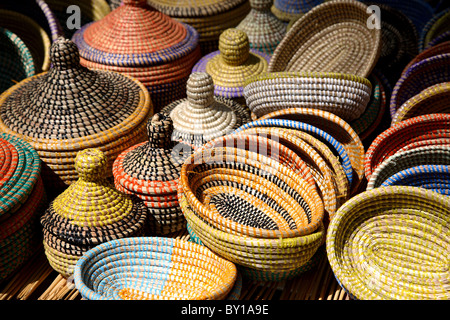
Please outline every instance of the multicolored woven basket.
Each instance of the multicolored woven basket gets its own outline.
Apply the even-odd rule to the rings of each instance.
[[[89,68],[119,72],[130,76],[138,80],[145,85],[151,97],[156,112],[171,102],[186,97],[186,81],[194,65],[200,57],[200,48],[198,44],[198,33],[193,27],[177,21],[147,5],[145,0],[124,0],[123,4],[101,19],[85,25],[75,33],[72,39],[80,49],[81,64]]]
[[[181,166],[181,160],[173,156],[171,139],[173,128],[172,119],[165,113],[156,113],[148,123],[147,128],[149,140],[129,148],[120,154],[114,162],[113,167],[114,182],[117,189],[122,192],[134,195],[141,199],[148,209],[148,216],[147,221],[149,233],[153,235],[164,235],[184,229],[187,225],[178,203],[177,196],[177,189],[179,174]]]
[[[445,54],[450,53],[450,40],[445,42],[437,44],[426,49],[422,51],[417,55],[407,64],[402,72],[402,75],[413,65],[418,62],[436,55]]]
[[[234,264],[218,256],[205,247],[188,241],[169,238],[153,237],[136,237],[110,241],[97,246],[85,253],[77,263],[74,273],[75,286],[86,300],[221,300],[226,298],[231,292],[237,280],[237,270]]]
[[[68,277],[72,275],[74,266],[79,258],[87,251],[98,244],[112,240],[117,239],[143,235],[147,214],[146,209],[142,203],[118,191],[114,187],[106,178],[108,166],[108,160],[105,154],[98,149],[85,149],[77,154],[75,161],[75,167],[80,178],[72,184],[52,201],[40,221],[43,229],[45,253],[52,268],[63,276]]]
[[[325,73],[319,72],[266,72],[259,75],[250,77],[246,80],[243,93],[247,105],[256,118],[260,118],[271,112],[288,108],[303,107],[322,110],[333,113],[347,121],[351,121],[360,117],[364,112],[369,102],[372,89],[372,84],[368,79],[348,74]]]
[[[249,39],[250,47],[267,54],[272,55],[277,45],[280,43],[286,32],[286,24],[277,18],[270,9],[274,0],[250,0],[251,11],[249,13],[235,28],[245,32]]]
[[[369,16],[366,5],[353,0],[332,0],[316,6],[298,20],[289,30],[272,55],[268,70],[270,72],[288,71],[327,72],[351,74],[367,78],[376,64],[381,53],[381,30],[377,28],[368,28],[367,23]]]
[[[322,0],[304,0],[300,1],[292,0],[274,0],[271,9],[272,13],[279,19],[285,22],[288,22],[295,19],[299,18],[312,9],[316,6],[326,1]]]
[[[207,142],[213,139],[230,133],[242,125],[250,121],[250,113],[248,109],[233,100],[223,97],[215,95],[215,84],[212,77],[207,72],[192,72],[187,83],[186,92],[187,98],[175,101],[162,109],[162,112],[169,114],[173,121],[174,129],[172,136],[172,141],[178,143],[176,150],[180,149],[179,155],[180,159],[186,158],[192,151],[200,147]]]
[[[14,136],[3,133],[0,133],[0,248],[0,280],[5,279],[19,268],[23,263],[29,259],[39,246],[41,236],[38,219],[47,205],[47,200],[40,174],[41,170],[41,163],[37,153],[30,144]]]
[[[339,209],[328,228],[326,243],[328,260],[336,277],[341,284],[355,299],[366,300],[426,300],[449,300],[450,294],[447,284],[450,275],[448,268],[449,251],[448,226],[450,222],[450,198],[422,188],[403,186],[379,187],[378,188],[364,192],[352,198]]]
[[[450,8],[447,9],[436,14],[430,19],[424,27],[420,35],[418,46],[419,50],[422,51],[441,42],[445,39],[449,40],[450,34],[450,29],[449,25],[450,19]]]
[[[33,57],[29,49],[23,41],[14,33],[9,30],[0,27],[0,83],[0,94],[2,93],[14,85],[14,84],[35,74],[35,65]]]
[[[152,104],[147,90],[140,82],[122,74],[88,69],[79,65],[79,56],[77,47],[72,41],[61,38],[52,45],[51,54],[52,68],[47,72],[26,79],[7,90],[0,97],[0,130],[18,136],[27,141],[36,149],[43,163],[43,180],[49,188],[62,189],[79,178],[73,164],[77,152],[86,148],[100,148],[108,158],[108,165],[110,169],[114,160],[122,151],[146,139],[146,126],[148,118],[153,114]],[[112,171],[108,169],[108,175],[112,177]]]

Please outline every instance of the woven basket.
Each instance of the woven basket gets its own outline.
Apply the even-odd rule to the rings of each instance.
[[[448,234],[450,198],[422,188],[403,186],[377,188],[363,193],[352,198],[340,208],[328,228],[326,243],[327,254],[330,265],[337,279],[354,298],[362,300],[404,300],[408,299],[419,300],[448,300],[450,296],[447,284],[450,275],[447,267],[449,239]]]
[[[158,10],[179,21],[187,24],[195,28],[199,34],[199,44],[201,48],[201,55],[204,56],[214,51],[218,51],[218,42],[221,33],[230,28],[234,28],[244,19],[251,9],[249,1],[239,0],[226,1],[222,0],[202,1],[187,1],[165,0],[147,0],[147,3],[154,7]]]
[[[450,82],[444,82],[428,87],[418,94],[408,100],[399,107],[392,118],[391,126],[397,123],[420,115],[438,113],[450,113]]]
[[[411,66],[402,76],[397,82],[393,90],[390,102],[390,113],[392,117],[401,105],[411,98],[418,94],[425,89],[439,83],[450,81],[450,54],[441,54],[420,61]]]
[[[238,129],[237,132],[243,129],[262,126],[272,126],[289,128],[306,132],[312,135],[328,145],[331,149],[339,155],[341,163],[347,175],[350,188],[353,192],[361,182],[364,175],[364,148],[359,138],[350,125],[338,117],[330,113],[319,110],[306,108],[293,108],[277,111],[269,114],[258,120],[249,123]]]
[[[73,35],[72,39],[80,49],[81,64],[89,68],[119,72],[130,76],[138,80],[146,86],[152,99],[156,112],[171,102],[185,97],[185,88],[187,79],[194,65],[200,57],[200,49],[198,45],[198,33],[193,27],[177,21],[151,7],[143,0],[125,0],[123,4],[101,19],[85,25]]]
[[[77,152],[86,148],[100,148],[107,155],[109,168],[111,168],[113,160],[125,149],[145,140],[147,120],[153,112],[151,102],[147,91],[141,83],[127,76],[112,72],[90,70],[79,65],[78,50],[73,42],[61,38],[52,45],[51,56],[53,67],[50,71],[26,79],[7,90],[0,98],[0,130],[18,136],[27,141],[37,150],[43,162],[44,181],[49,187],[64,188],[79,177],[73,165]],[[112,171],[107,174],[112,176]]]
[[[148,209],[148,229],[151,234],[162,235],[178,231],[185,228],[186,222],[179,206],[176,194],[181,163],[179,159],[173,158],[171,138],[173,127],[172,121],[167,114],[158,113],[148,122],[147,129],[149,141],[138,144],[126,150],[117,157],[113,165],[114,182],[117,189],[122,192],[134,195],[143,200]]]
[[[3,133],[0,133],[0,248],[0,281],[6,278],[20,267],[33,253],[39,246],[39,227],[37,220],[44,210],[47,200],[40,174],[41,170],[40,160],[36,151],[26,142],[14,136]]]
[[[283,21],[288,22],[294,19],[298,19],[299,18],[312,9],[316,6],[326,1],[322,0],[308,0],[304,1],[286,0],[274,0],[271,9],[272,13],[279,19]]]
[[[288,71],[327,72],[351,74],[367,78],[377,62],[381,51],[381,30],[376,28],[367,28],[367,21],[369,17],[367,13],[367,5],[351,0],[335,0],[326,2],[313,8],[293,25],[277,47],[271,59],[268,70],[270,72]]]
[[[237,279],[237,270],[234,264],[219,257],[203,246],[183,240],[167,238],[146,237],[115,240],[98,246],[86,253],[77,263],[74,274],[75,286],[86,300],[218,300],[225,299],[232,289]]]
[[[413,149],[420,146],[424,146],[436,144],[432,141],[436,141],[441,144],[450,138],[450,114],[430,114],[428,115],[419,116],[397,123],[379,135],[372,143],[366,153],[365,158],[365,175],[367,180],[370,181],[371,175],[383,161],[396,153],[400,151]]]
[[[16,83],[22,80],[32,76],[35,74],[35,70],[33,57],[29,49],[23,41],[15,34],[9,30],[0,27],[0,65],[1,69],[0,78],[0,94],[5,91]]]
[[[186,85],[186,92],[187,98],[175,101],[162,109],[162,112],[169,114],[173,121],[174,129],[172,136],[172,141],[176,142],[182,148],[183,154],[179,156],[182,160],[190,153],[190,149],[194,150],[209,141],[213,139],[230,133],[242,125],[250,121],[250,113],[248,109],[234,101],[223,97],[214,95],[215,89],[213,79],[210,75],[204,72],[192,72]]]
[[[432,46],[442,42],[441,39],[449,36],[447,35],[450,31],[449,23],[450,21],[450,8],[445,10],[434,15],[427,23],[421,32],[418,45],[419,51],[422,51]]]
[[[250,47],[267,54],[272,55],[277,45],[280,43],[286,32],[286,24],[277,18],[270,10],[273,0],[250,0],[251,10],[247,16],[236,26],[236,28],[246,33],[249,39]]]
[[[296,107],[305,107],[324,110],[333,113],[347,121],[351,121],[360,117],[365,110],[369,102],[372,88],[372,84],[368,79],[359,77],[352,75],[329,73],[301,72],[275,72],[273,73],[263,73],[259,75],[248,78],[245,84],[244,91],[244,95],[247,105],[253,114],[258,118],[262,117],[266,114],[278,110]]]
[[[112,10],[113,10],[120,6],[122,2],[122,0],[107,0],[108,3],[111,9]]]
[[[436,55],[446,54],[450,53],[450,41],[445,41],[447,42],[440,43],[430,47],[424,50],[414,57],[405,67],[401,75],[402,75],[408,71],[410,67],[418,62]]]
[[[76,4],[80,10],[80,25],[79,27],[91,22],[100,20],[101,19],[111,12],[111,8],[106,0],[78,0]],[[63,35],[67,38],[71,38],[77,30],[76,27],[72,29],[68,27],[68,20],[73,12],[67,12],[67,8],[71,4],[64,0],[45,0],[49,7],[52,11],[62,27]]]
[[[114,187],[105,177],[107,170],[107,158],[99,149],[86,149],[79,152],[75,161],[75,167],[80,178],[53,200],[40,220],[43,230],[46,256],[54,269],[65,277],[70,276],[73,271],[73,267],[78,259],[90,248],[104,242],[116,239],[129,237],[142,234],[147,214],[144,206],[140,202],[136,202],[133,198],[117,191]]]
[[[43,28],[32,19],[22,14],[13,11],[0,9],[0,26],[16,34],[26,45],[32,55],[35,66],[35,73],[39,73],[43,71],[48,71],[50,64],[50,52],[51,40]]]

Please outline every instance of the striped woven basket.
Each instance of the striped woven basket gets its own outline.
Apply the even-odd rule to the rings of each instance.
[[[0,10],[0,26],[16,34],[26,45],[32,55],[35,66],[35,73],[39,73],[43,71],[48,71],[50,64],[50,52],[51,40],[43,28],[31,18],[20,13],[8,10]]]
[[[127,76],[112,72],[90,70],[79,65],[79,57],[77,47],[72,41],[61,38],[52,45],[51,58],[53,67],[50,71],[26,79],[7,90],[0,98],[0,130],[18,136],[27,141],[37,150],[43,163],[43,178],[49,187],[59,189],[64,188],[79,177],[73,165],[77,152],[86,148],[99,148],[107,155],[110,169],[114,160],[122,151],[146,139],[146,123],[153,111],[148,91],[140,82]],[[112,171],[108,169],[108,175],[112,177]]]
[[[270,72],[288,71],[329,72],[351,74],[366,78],[369,76],[379,57],[381,50],[381,30],[377,28],[367,28],[367,21],[369,17],[367,10],[367,6],[359,2],[351,0],[335,0],[325,2],[315,7],[297,21],[289,30],[276,49],[271,59],[268,70]]]
[[[397,110],[392,118],[391,126],[397,123],[420,115],[438,113],[450,113],[450,82],[444,82],[428,87],[402,104]]]
[[[70,276],[77,261],[87,250],[101,243],[116,239],[142,235],[147,216],[146,210],[142,203],[129,196],[117,191],[114,187],[105,177],[107,170],[108,159],[99,149],[86,149],[79,152],[75,161],[75,166],[79,176],[78,180],[53,200],[40,220],[43,229],[45,253],[51,266],[64,277]]]
[[[75,285],[82,297],[88,300],[221,300],[226,298],[231,292],[237,280],[237,270],[234,264],[218,256],[204,246],[183,240],[169,238],[147,237],[136,237],[111,241],[95,247],[87,252],[80,258],[75,267],[74,276]]]
[[[14,85],[14,84],[35,74],[35,65],[32,54],[24,42],[14,33],[9,30],[0,27],[0,66],[1,70],[0,75],[0,94],[2,93]]]
[[[299,18],[312,9],[316,6],[326,1],[322,0],[305,0],[301,1],[289,0],[274,0],[271,9],[272,13],[280,20],[286,22]]]
[[[251,10],[247,16],[235,28],[245,32],[249,39],[250,47],[267,54],[272,55],[277,45],[280,43],[286,32],[286,24],[277,18],[270,10],[273,0],[250,0]]]
[[[390,113],[392,117],[401,105],[411,98],[418,94],[425,89],[442,82],[450,82],[450,54],[443,54],[430,57],[420,61],[411,66],[402,76],[397,82],[393,90],[390,102]]]
[[[436,144],[447,144],[450,137],[450,114],[430,114],[419,116],[397,123],[379,135],[372,143],[366,153],[365,158],[365,176],[369,182],[372,174],[383,161],[398,152],[406,150],[410,150],[422,146],[426,146]]]
[[[73,35],[72,39],[77,45],[80,50],[80,63],[85,67],[102,70],[113,71],[128,75],[140,81],[148,90],[156,112],[171,102],[186,97],[186,82],[193,67],[200,57],[200,48],[198,44],[199,34],[193,27],[177,21],[147,5],[145,0],[124,0],[123,4],[98,21],[86,24]]]
[[[372,85],[368,79],[348,74],[309,72],[266,72],[259,75],[253,76],[246,80],[243,93],[248,107],[257,118],[263,117],[267,113],[288,108],[301,107],[319,109],[333,113],[347,121],[351,121],[360,117],[364,112],[370,100]]]
[[[47,205],[47,200],[40,174],[41,166],[38,154],[28,143],[14,136],[3,133],[0,133],[0,186],[0,281],[6,278],[19,268],[23,263],[29,259],[39,246],[40,238],[38,219]]]
[[[421,32],[418,45],[419,51],[422,51],[439,43],[443,42],[442,39],[446,39],[449,40],[450,29],[449,25],[450,21],[450,8],[445,10],[434,15],[427,23]]]
[[[418,62],[431,57],[443,54],[447,54],[450,53],[450,40],[445,42],[437,44],[426,49],[422,51],[411,60],[405,67],[401,75],[402,75],[408,71],[410,67]]]
[[[177,201],[177,189],[179,173],[181,166],[179,159],[173,157],[171,138],[173,127],[172,121],[167,114],[156,113],[148,123],[147,128],[149,140],[131,147],[120,154],[114,162],[113,167],[114,182],[118,191],[134,195],[141,199],[148,209],[148,217],[147,221],[150,234],[157,235],[163,235],[175,232],[185,228],[186,222]]]
[[[426,189],[406,186],[391,186],[378,188],[364,192],[352,198],[341,207],[329,225],[326,242],[328,260],[336,277],[341,284],[355,299],[366,300],[408,300],[448,300],[450,296],[448,285],[449,271],[447,267],[449,256],[448,245],[449,247],[450,198]]]

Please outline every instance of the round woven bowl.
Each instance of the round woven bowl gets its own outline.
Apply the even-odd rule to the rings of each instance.
[[[450,82],[444,82],[428,87],[402,104],[397,110],[392,118],[391,126],[397,123],[420,115],[438,113],[450,113]]]
[[[78,151],[92,147],[100,148],[107,155],[110,168],[113,161],[123,150],[145,140],[147,120],[153,112],[151,101],[147,90],[140,82],[128,76],[112,72],[90,70],[79,65],[79,55],[75,44],[69,40],[61,38],[52,45],[51,57],[53,66],[50,71],[26,79],[10,88],[0,96],[0,129],[5,132],[16,135],[29,142],[37,151],[43,162],[44,178],[48,185],[57,188],[63,188],[77,179],[77,173],[74,167],[74,160]]]
[[[294,19],[296,19],[302,16],[314,7],[324,2],[323,0],[309,0],[303,1],[281,0],[274,0],[271,9],[272,13],[279,19],[284,22],[288,22]]]
[[[430,57],[420,61],[411,66],[401,77],[397,82],[393,90],[390,102],[390,112],[392,118],[396,111],[409,99],[418,94],[425,89],[439,83],[450,81],[450,54],[442,54]]]
[[[100,245],[90,250],[77,262],[74,273],[75,286],[83,297],[88,300],[180,300],[218,300],[225,299],[232,289],[237,279],[237,270],[234,264],[216,255],[205,247],[188,241],[168,238],[146,237],[135,237],[108,242]]]
[[[359,2],[351,0],[332,0],[316,6],[298,20],[289,30],[276,49],[271,59],[268,70],[270,72],[287,71],[328,72],[351,74],[366,78],[369,76],[379,57],[381,50],[381,30],[376,28],[367,28],[367,21],[369,17],[367,10],[367,6]]]
[[[9,30],[0,27],[0,65],[1,69],[0,78],[0,93],[2,93],[14,85],[14,84],[35,74],[35,66],[32,54],[24,42],[14,33]]]
[[[434,15],[427,23],[424,27],[420,35],[418,46],[420,52],[430,47],[431,45],[436,44],[435,40],[440,38],[439,37],[445,36],[445,34],[450,32],[449,24],[450,20],[450,8],[449,8]]]
[[[370,100],[372,85],[368,79],[346,74],[306,72],[272,72],[262,74],[248,78],[245,83],[244,91],[244,95],[247,105],[253,114],[258,118],[262,117],[266,114],[277,110],[296,107],[306,107],[323,110],[333,113],[347,121],[351,121],[360,117],[365,110]]]
[[[445,41],[447,42],[440,43],[430,47],[422,51],[417,55],[407,64],[403,70],[401,75],[402,75],[413,65],[418,62],[436,55],[445,54],[446,54],[450,53],[450,41]]]
[[[277,18],[270,10],[273,0],[250,0],[251,11],[249,13],[236,27],[236,28],[245,32],[249,39],[250,47],[267,54],[272,55],[277,45],[280,43],[286,32],[286,24]]]
[[[340,156],[340,160],[348,178],[351,189],[354,191],[361,182],[364,175],[363,163],[364,161],[364,148],[360,140],[355,131],[351,128],[349,124],[333,114],[320,110],[305,108],[294,108],[276,111],[265,116],[259,120],[254,121],[243,126],[242,129],[261,126],[271,126],[284,127],[307,132],[320,139],[328,145]]]
[[[420,177],[424,178],[435,176],[435,184],[441,179],[445,180],[449,173],[441,170],[446,168],[450,160],[450,147],[443,145],[439,146],[426,146],[398,152],[383,161],[374,172],[368,182],[367,190],[373,189],[381,186],[397,184],[401,181],[408,182],[411,187],[420,183],[423,188],[426,185],[425,180],[429,180],[428,178],[420,181]],[[434,172],[442,172],[437,178]],[[413,180],[408,180],[410,176]]]
[[[373,173],[384,160],[401,150],[410,150],[418,147],[419,142],[423,146],[431,145],[435,140],[439,141],[446,140],[450,137],[450,114],[430,114],[419,116],[397,123],[379,135],[372,143],[368,149],[365,156],[365,177],[369,181]]]
[[[449,252],[449,218],[450,198],[422,188],[403,186],[377,188],[364,192],[352,198],[341,207],[329,225],[326,241],[327,256],[331,267],[336,277],[342,285],[355,298],[361,300],[408,300],[449,300],[450,294],[447,285],[449,274],[448,266]]]
[[[43,71],[48,71],[50,64],[50,51],[51,41],[45,30],[37,23],[29,17],[14,11],[0,9],[0,13],[1,27],[9,30],[17,35],[25,44],[32,54],[35,65],[35,73],[39,73]]]

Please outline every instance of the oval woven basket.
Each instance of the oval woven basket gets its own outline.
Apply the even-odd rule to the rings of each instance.
[[[0,27],[0,65],[1,69],[0,78],[0,94],[7,90],[9,88],[15,85],[15,83],[32,76],[35,74],[35,65],[31,52],[24,42],[15,34],[9,30]]]
[[[269,65],[268,72],[275,72],[284,71],[329,72],[351,74],[367,78],[370,74],[378,59],[381,51],[381,30],[376,28],[367,28],[367,21],[369,17],[367,10],[367,6],[359,2],[351,0],[335,0],[325,2],[315,7],[299,19],[289,30],[274,52]]]
[[[447,35],[450,31],[449,22],[450,24],[450,8],[449,8],[434,15],[427,23],[424,27],[420,35],[418,46],[419,50],[422,51],[432,46],[442,42],[441,39],[448,36]]]
[[[397,123],[420,115],[438,113],[450,113],[450,82],[444,82],[428,87],[402,104],[396,111],[392,119],[391,126]]]
[[[205,247],[188,241],[168,238],[148,237],[136,237],[111,241],[100,245],[88,251],[77,263],[74,273],[75,286],[83,297],[88,300],[187,300],[224,300],[233,288],[237,278],[237,270],[234,264],[218,256]]]
[[[413,149],[419,146],[425,146],[435,144],[442,144],[450,138],[450,114],[430,114],[419,116],[397,123],[379,135],[372,143],[368,149],[365,156],[365,177],[369,181],[373,173],[382,162],[389,157],[400,151]]]
[[[306,107],[324,110],[333,113],[347,121],[351,121],[360,117],[365,110],[370,100],[372,85],[368,79],[347,74],[326,73],[312,72],[270,72],[251,77],[246,80],[244,90],[244,95],[247,105],[251,111],[258,118],[262,117],[266,114],[277,110],[296,107]]]
[[[425,89],[439,83],[450,81],[450,54],[440,54],[420,61],[411,66],[401,77],[397,82],[394,87],[390,101],[390,111],[392,117],[395,113],[401,105],[411,98],[418,94]]]
[[[345,289],[355,298],[361,300],[408,300],[448,300],[450,295],[447,284],[449,276],[448,264],[449,256],[449,218],[450,198],[422,188],[403,186],[383,187],[364,192],[352,198],[340,208],[328,228],[326,243],[327,254],[330,265],[336,277]]]

